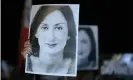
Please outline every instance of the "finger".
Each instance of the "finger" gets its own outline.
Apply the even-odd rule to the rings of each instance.
[[[28,50],[27,48],[24,48],[24,52]]]
[[[22,52],[22,55],[25,59],[26,55],[25,52]]]
[[[28,41],[26,41],[24,45],[29,45],[30,43],[29,39]]]
[[[30,51],[27,50],[23,52],[23,55],[30,54]]]
[[[28,45],[23,48],[32,48],[32,46],[30,45]]]
[[[29,41],[26,41],[24,45],[30,44],[29,43]]]
[[[27,49],[26,54],[30,54],[32,53],[28,50]]]
[[[26,47],[25,49],[24,47],[24,51],[31,50],[31,48],[30,47]]]
[[[31,47],[31,44],[27,44],[25,45],[23,46],[25,47]]]
[[[25,60],[26,56],[26,51],[24,51],[21,53]]]
[[[25,45],[29,45],[30,43],[28,40],[25,44]]]
[[[28,46],[27,51],[30,51],[28,52],[32,53],[32,49],[29,47]]]
[[[23,53],[23,55],[27,54],[27,51],[23,51],[22,55]]]
[[[30,43],[29,39],[27,42],[28,46]]]
[[[24,56],[24,60],[26,58],[26,54],[22,56]]]
[[[33,53],[31,48],[28,48],[27,50],[28,54]]]
[[[26,47],[25,50],[31,50],[31,47]]]
[[[33,53],[31,49],[30,52],[31,53]]]

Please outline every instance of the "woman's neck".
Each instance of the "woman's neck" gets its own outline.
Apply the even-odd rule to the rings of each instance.
[[[81,59],[81,61],[78,65],[78,67],[83,67],[81,66],[89,65],[88,62],[89,64],[88,57],[87,57],[83,59]]]
[[[45,51],[41,50],[40,49],[39,59],[40,59],[43,64],[44,62],[44,65],[53,65],[53,66],[57,64],[57,65],[63,61],[63,50],[57,53],[51,54],[53,53],[46,53]]]

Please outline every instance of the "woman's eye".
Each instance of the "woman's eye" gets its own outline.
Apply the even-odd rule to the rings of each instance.
[[[41,29],[46,30],[48,30],[48,26],[47,25],[43,25],[45,26],[41,27]]]
[[[55,27],[55,29],[60,30],[64,29],[60,26],[61,27]]]
[[[88,42],[85,40],[80,41],[84,44],[86,44]]]

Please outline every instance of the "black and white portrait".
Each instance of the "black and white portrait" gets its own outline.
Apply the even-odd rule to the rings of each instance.
[[[98,69],[98,28],[97,26],[89,25],[81,25],[79,26],[78,41],[78,70],[91,70]]]
[[[79,9],[79,5],[77,4],[46,4],[44,5],[34,5],[32,6],[30,23],[29,36],[30,43],[32,47],[32,54],[28,54],[26,57],[26,67],[25,72],[28,73],[46,75],[67,76],[76,76],[77,72],[77,63],[78,39],[78,35]]]

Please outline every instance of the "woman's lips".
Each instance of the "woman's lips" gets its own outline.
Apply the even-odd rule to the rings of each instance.
[[[49,46],[48,47],[52,48],[56,46],[58,44],[54,43],[54,44],[49,43],[45,43]]]

